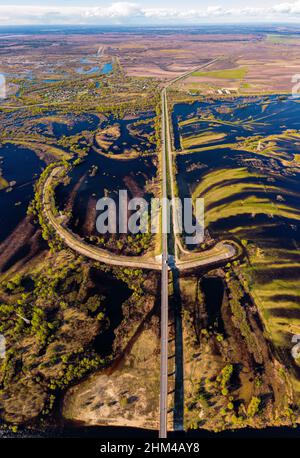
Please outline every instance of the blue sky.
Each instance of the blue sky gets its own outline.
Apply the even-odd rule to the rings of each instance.
[[[285,1],[275,0],[247,0],[201,0],[155,0],[104,1],[90,0],[47,0],[42,3],[37,0],[12,0],[10,4],[7,0],[0,0],[0,25],[47,24],[62,24],[137,25],[150,24],[167,25],[171,24],[178,25],[217,23],[248,22],[291,22],[300,24],[300,0],[289,0]]]

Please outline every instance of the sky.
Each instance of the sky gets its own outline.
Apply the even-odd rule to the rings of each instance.
[[[184,0],[144,0],[130,1],[62,0],[44,0],[42,6],[40,0],[12,0],[12,5],[6,0],[0,0],[0,25],[57,25],[61,24],[122,25],[192,25],[214,23],[245,23],[276,22],[291,22],[300,24],[300,0],[290,0],[282,2],[278,0],[231,0]]]

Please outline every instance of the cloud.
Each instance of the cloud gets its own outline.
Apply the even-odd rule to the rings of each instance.
[[[104,8],[98,7],[94,8],[90,8],[90,9],[86,11],[86,17],[105,17],[116,18],[114,17],[120,18],[125,17],[123,18],[134,17],[140,17],[144,16],[144,12],[138,5],[134,3],[122,2],[117,2],[108,7]]]
[[[289,3],[284,3],[276,5],[273,8],[272,6],[272,10],[276,13],[286,14],[291,15],[299,15],[300,13],[300,1],[295,1],[297,2]]]
[[[165,24],[170,23],[184,24],[193,23],[193,24],[200,23],[204,19],[207,21],[237,19],[247,21],[249,17],[259,20],[298,20],[300,13],[300,0],[276,4],[270,7],[255,7],[225,8],[218,5],[214,5],[204,8],[185,9],[169,8],[145,8],[136,3],[128,2],[115,2],[108,6],[88,7],[42,6],[0,5],[0,25],[37,24],[107,24],[122,23],[126,24],[130,22],[142,24],[155,23]]]

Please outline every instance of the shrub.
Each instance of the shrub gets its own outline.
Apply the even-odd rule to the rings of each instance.
[[[122,397],[120,400],[120,406],[123,408],[127,407],[128,403],[128,398],[126,397]]]
[[[252,418],[253,417],[258,413],[261,402],[260,398],[258,397],[253,396],[248,406],[247,413],[248,417]]]

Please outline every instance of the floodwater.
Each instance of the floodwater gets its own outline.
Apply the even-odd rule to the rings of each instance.
[[[114,159],[113,154],[121,154],[128,149],[142,150],[141,140],[136,136],[132,135],[128,129],[129,124],[134,120],[121,120],[111,117],[100,125],[104,128],[109,125],[119,123],[121,133],[119,138],[115,141],[113,146],[108,151],[110,155],[102,155],[91,148],[81,164],[75,167],[70,174],[70,183],[66,186],[58,186],[56,191],[57,201],[61,208],[64,208],[73,191],[75,192],[74,202],[72,210],[72,218],[70,224],[72,230],[80,235],[84,235],[84,222],[89,219],[89,212],[95,210],[97,200],[105,196],[112,197],[115,201],[118,209],[118,190],[128,190],[128,198],[135,197],[143,197],[148,200],[152,197],[151,193],[147,192],[146,188],[146,184],[155,178],[156,172],[156,167],[153,163],[153,157],[149,156],[140,156],[136,158],[126,160],[122,159]],[[55,131],[56,135],[65,135],[70,128],[63,124],[59,124],[59,132],[56,125]],[[138,117],[138,119],[146,119],[153,114],[145,114]],[[155,149],[155,144],[148,146],[148,150],[153,153]],[[92,216],[94,223],[94,233],[96,236],[96,229],[95,225],[96,219]],[[95,173],[91,172],[96,169]]]
[[[12,191],[0,190],[0,210],[1,214],[0,237],[0,243],[4,240],[24,217],[25,217],[28,205],[32,199],[34,194],[34,182],[40,174],[45,165],[43,161],[39,159],[34,152],[26,148],[18,147],[12,144],[6,144],[0,148],[1,165],[3,176],[8,182],[15,181]]]
[[[132,120],[117,120],[112,117],[101,123],[96,116],[87,115],[70,124],[56,122],[53,126],[54,136],[58,139],[65,135],[73,135],[84,130],[92,130],[118,122],[121,129],[121,135],[110,151],[112,157],[108,157],[101,155],[91,148],[88,155],[80,165],[75,167],[70,174],[70,184],[57,187],[57,200],[61,208],[65,206],[73,192],[75,193],[71,225],[75,228],[81,227],[89,210],[89,202],[97,200],[104,195],[115,196],[119,189],[128,189],[130,196],[141,194],[145,197],[151,198],[145,190],[147,182],[155,176],[156,170],[151,157],[141,157],[124,161],[113,158],[114,153],[122,154],[126,149],[142,147],[138,137],[131,134],[128,128]],[[297,128],[300,111],[300,104],[292,100],[281,100],[275,96],[266,101],[255,98],[201,103],[197,102],[191,105],[179,104],[174,107],[173,120],[175,139],[175,148],[179,149],[180,145],[179,133],[190,133],[191,126],[180,128],[178,121],[204,113],[211,114],[229,124],[214,126],[212,130],[227,133],[226,143],[234,142],[239,136],[248,136],[257,134],[266,135],[279,133],[288,128]],[[45,165],[33,151],[8,144],[0,148],[0,155],[3,159],[3,176],[9,181],[15,180],[17,184],[11,193],[0,191],[0,208],[5,216],[0,227],[0,242],[4,239],[22,219],[26,213],[27,206],[33,196],[33,183]],[[228,147],[224,147],[177,157],[178,179],[179,191],[182,197],[188,197],[207,172],[225,168],[241,167],[241,160],[258,158],[268,166],[269,159],[254,153],[235,151]],[[296,227],[292,227],[291,222],[278,217],[275,224],[270,225],[270,220],[263,215],[257,215],[254,220],[257,227],[251,236],[288,247],[292,241],[300,241],[299,228],[296,221],[292,221]],[[72,428],[68,426],[48,433],[40,432],[41,436],[79,437],[84,434],[91,437],[94,433],[97,437],[114,437],[119,434],[125,437],[155,437],[156,432],[143,431],[125,428]],[[252,437],[299,436],[299,429],[279,428],[268,428],[261,431],[247,429],[235,432],[226,432],[219,435],[202,431],[188,433],[188,438],[213,437]],[[121,305],[128,296],[128,289],[122,286],[121,290],[116,288],[115,293],[119,298],[110,312],[111,327],[105,336],[101,335],[95,343],[97,349],[103,349],[105,345],[111,346],[114,338],[114,330],[122,318]],[[206,296],[207,308],[213,306],[211,318],[220,327],[220,309],[223,287],[218,280],[206,279],[202,285]],[[208,229],[216,234],[227,234],[233,227],[248,227],[253,221],[253,216],[244,214],[219,221]],[[273,185],[293,191],[299,190],[299,173],[286,177],[278,164],[279,171],[273,178]],[[209,129],[212,121],[199,122],[197,133]],[[286,203],[299,207],[299,200],[293,196],[286,196]],[[98,167],[95,175],[91,175],[92,166]],[[28,437],[35,434],[25,431],[22,436]],[[267,186],[269,175],[261,179]],[[150,114],[145,114],[138,118],[146,120]],[[296,152],[296,148],[286,153],[292,155]],[[209,146],[218,146],[219,142],[212,142]],[[258,122],[254,125],[248,122],[254,119]],[[276,193],[268,195],[276,200]],[[239,124],[231,124],[238,120]]]
[[[101,70],[102,75],[103,74],[107,74],[112,72],[113,68],[111,63],[107,63],[105,64],[104,64]]]
[[[146,113],[129,120],[120,120],[110,116],[106,121],[100,121],[96,115],[88,113],[75,117],[71,115],[64,115],[66,122],[52,122],[53,135],[55,139],[60,139],[64,136],[76,135],[83,131],[93,131],[99,127],[104,128],[116,122],[120,124],[120,137],[116,141],[113,148],[109,150],[111,157],[102,156],[91,148],[88,155],[82,164],[76,167],[70,175],[72,181],[68,187],[58,187],[58,203],[62,204],[68,200],[69,194],[75,185],[84,177],[76,196],[76,201],[74,207],[74,220],[84,218],[90,199],[103,197],[104,193],[109,192],[110,195],[115,195],[119,189],[126,189],[130,186],[129,195],[142,193],[145,198],[150,198],[149,194],[145,193],[144,189],[148,180],[152,180],[156,173],[156,168],[151,157],[140,157],[129,160],[113,160],[113,153],[121,154],[127,149],[134,148],[138,151],[143,151],[143,143],[140,137],[131,133],[128,128],[131,123],[137,120],[148,120],[154,113]],[[0,229],[0,242],[4,241],[26,215],[27,208],[34,195],[34,183],[46,165],[32,150],[11,144],[6,144],[0,148],[1,166],[3,177],[8,181],[15,181],[16,183],[11,192],[0,190],[0,209],[4,215]],[[41,133],[48,137],[52,136],[47,132],[48,126],[42,122],[31,128],[31,132]],[[91,166],[96,166],[98,170],[95,176],[90,176]],[[146,149],[152,154],[155,150],[155,144],[149,144]],[[145,132],[150,130],[149,124],[145,124]],[[47,117],[47,113],[42,115],[43,119]],[[49,116],[56,115],[52,111]]]
[[[21,429],[18,433],[13,433],[9,431],[0,431],[0,438],[60,438],[84,438],[113,439],[120,438],[132,440],[136,438],[138,439],[147,438],[152,440],[158,438],[158,431],[126,427],[96,426],[92,426],[86,427],[67,422],[59,427],[51,427],[41,430]],[[268,428],[260,429],[244,428],[236,430],[229,430],[216,433],[202,429],[189,431],[185,433],[181,432],[168,432],[168,438],[180,440],[187,439],[191,440],[208,439],[216,440],[221,439],[231,439],[254,438],[260,439],[269,438],[300,438],[300,428],[276,427],[270,427]]]
[[[87,75],[93,75],[98,73],[103,74],[110,74],[108,73],[112,72],[112,64],[110,63],[105,63],[101,69],[98,65],[94,66],[91,67],[87,69],[84,67],[80,67],[76,69],[76,72],[80,74]]]
[[[70,136],[78,134],[85,130],[91,131],[97,129],[99,122],[97,115],[87,114],[75,117],[71,115],[64,116],[64,119],[68,121],[67,123],[57,122],[53,122],[52,125],[54,137],[57,139],[61,139],[64,136]],[[44,128],[46,127],[44,124]],[[42,125],[39,126],[43,127]]]
[[[248,244],[249,262],[248,274],[251,290],[263,306],[262,311],[268,318],[270,327],[277,325],[279,329],[276,335],[278,342],[280,334],[280,352],[284,357],[291,372],[299,380],[299,368],[290,356],[291,344],[291,323],[299,318],[299,295],[295,294],[299,289],[300,272],[299,261],[300,231],[299,219],[300,211],[300,172],[293,161],[300,152],[300,141],[296,136],[291,140],[282,138],[263,154],[258,148],[251,151],[235,150],[229,144],[242,141],[241,137],[262,136],[261,143],[268,136],[281,134],[289,129],[299,130],[300,103],[296,99],[273,96],[264,99],[255,97],[241,98],[190,104],[179,104],[174,107],[173,126],[175,137],[174,149],[180,150],[183,137],[199,138],[199,134],[210,131],[225,134],[224,138],[197,145],[191,147],[191,153],[177,155],[177,178],[180,197],[190,197],[207,175],[220,171],[218,178],[205,181],[207,185],[203,195],[193,194],[204,199],[206,227],[213,238],[236,238]],[[201,285],[210,314],[209,318],[217,323],[217,328],[222,332],[218,305],[223,291],[222,280],[203,279]],[[245,430],[233,433],[235,438],[243,435],[257,437],[272,437],[276,430],[282,436],[298,436],[300,432],[285,428],[279,429],[270,428],[264,431]],[[245,170],[240,177],[235,178],[231,171],[238,170]],[[196,122],[180,123],[196,117]],[[285,210],[285,214],[278,211],[279,206]],[[200,437],[192,434],[188,437]]]
[[[204,295],[204,302],[207,315],[207,321],[206,326],[209,328],[214,328],[215,331],[220,333],[224,335],[225,331],[221,314],[221,310],[223,299],[224,291],[224,287],[222,279],[218,277],[203,277],[200,282],[200,286],[202,291]]]
[[[286,98],[282,99],[279,96],[271,96],[266,99],[255,97],[214,100],[206,102],[196,102],[192,104],[179,104],[175,105],[172,115],[174,134],[174,145],[175,149],[180,149],[180,141],[179,134],[188,135],[194,132],[199,133],[210,129],[218,133],[227,133],[226,140],[221,140],[208,143],[204,146],[211,146],[221,144],[225,142],[230,143],[236,141],[238,137],[256,135],[269,135],[278,134],[287,129],[299,129],[299,123],[300,105],[297,99]],[[195,125],[196,129],[190,125],[180,127],[178,122],[187,120],[196,116],[200,121]],[[215,124],[213,117],[223,122],[219,124]],[[211,115],[211,119],[207,118]]]
[[[283,133],[286,129],[299,129],[300,104],[296,100],[272,96],[266,99],[254,97],[206,102],[196,102],[192,104],[181,104],[175,105],[173,114],[174,148],[180,149],[180,135],[198,135],[209,130],[220,133],[225,133],[226,137],[221,140],[209,142],[198,147],[211,147],[211,149],[177,156],[178,182],[179,190],[181,197],[189,197],[206,174],[213,171],[246,167],[249,172],[261,175],[255,180],[262,185],[260,189],[253,189],[250,194],[262,199],[267,198],[276,204],[278,200],[278,194],[283,193],[284,203],[300,211],[299,195],[300,173],[287,171],[280,161],[254,152],[238,151],[222,145],[239,141],[239,137],[248,137],[256,135],[266,136]],[[291,241],[300,240],[299,224],[292,217],[288,220],[275,215],[272,221],[267,215],[246,213],[219,220],[209,226],[210,232],[214,235],[225,235],[236,227],[246,228],[255,225],[257,238],[280,239],[282,244],[289,245]],[[300,143],[291,142],[283,143],[279,145],[286,160],[292,160],[295,154],[300,154]],[[243,199],[250,195],[242,192],[219,201],[210,203],[206,210],[211,209],[218,205],[226,205],[236,199]],[[198,120],[196,124],[180,126],[179,122],[187,120],[196,116]],[[279,187],[281,191],[274,190],[266,192],[268,186]],[[217,119],[226,123],[213,122]],[[218,184],[222,187],[222,181]],[[197,151],[196,145],[193,150]],[[211,119],[207,120],[210,115]],[[246,177],[243,182],[247,181]]]

